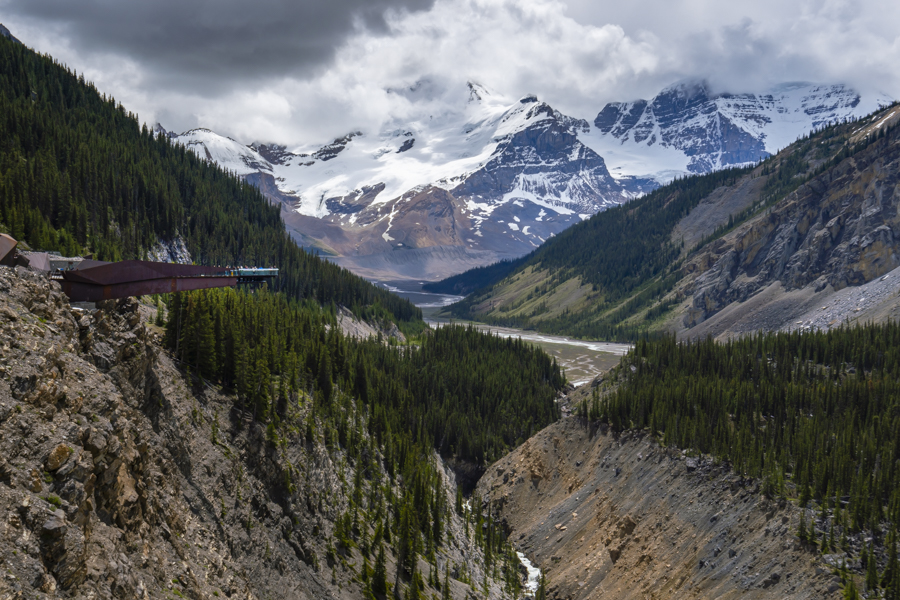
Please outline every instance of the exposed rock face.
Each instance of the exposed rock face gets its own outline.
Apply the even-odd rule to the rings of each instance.
[[[587,121],[571,119],[532,97],[522,99],[522,104],[533,104],[527,114],[527,119],[536,121],[502,141],[488,162],[480,169],[467,177],[463,183],[452,190],[455,196],[480,202],[489,201],[498,202],[508,194],[521,193],[526,200],[529,195],[583,214],[591,214],[627,199],[622,186],[611,177],[602,158],[578,140],[577,133],[586,133],[591,129]],[[544,114],[546,119],[535,119]]]
[[[262,426],[235,408],[235,399],[179,370],[159,347],[155,335],[144,324],[152,312],[131,299],[103,302],[95,312],[72,309],[59,287],[40,274],[0,267],[0,555],[4,563],[0,598],[292,598],[362,598],[358,573],[347,565],[363,565],[359,549],[340,550],[332,561],[328,551],[336,518],[347,510],[350,491],[344,482],[353,480],[352,462],[340,448],[326,448],[322,440],[271,442]],[[482,596],[483,556],[466,537],[463,524],[454,512],[447,532],[453,541],[438,552],[441,572],[445,562],[472,575],[480,591],[451,579],[453,597],[500,598],[500,586],[490,582]],[[447,504],[452,507],[455,484],[447,473]],[[289,410],[303,411],[309,406],[304,398],[296,398]],[[394,573],[393,558],[388,554],[388,574]],[[420,560],[420,572],[428,573],[428,564]]]
[[[664,89],[649,102],[643,99],[632,103],[610,103],[596,117],[594,124],[603,133],[638,144],[670,146],[682,150],[690,159],[688,169],[695,173],[707,172],[727,165],[754,162],[768,155],[763,139],[755,137],[722,111],[704,82],[692,82]],[[742,96],[725,95],[720,98],[753,104],[756,97],[749,94]],[[759,121],[766,118],[760,114],[748,117]]]
[[[152,248],[148,254],[148,260],[181,264],[193,264],[192,258],[183,238],[180,236],[168,241],[160,241]]]
[[[328,161],[337,157],[345,149],[352,139],[362,134],[358,132],[354,132],[340,138],[336,139],[331,143],[324,146],[312,154],[313,158],[323,161]]]
[[[343,307],[339,307],[336,317],[338,325],[345,336],[359,339],[378,338],[386,339],[393,338],[401,342],[405,342],[406,338],[394,322],[389,322],[378,327],[359,319],[350,311]]]
[[[291,158],[295,156],[306,157],[308,154],[303,154],[295,155],[288,151],[284,145],[270,144],[251,144],[249,148],[257,152],[267,161],[272,164],[283,164]]]
[[[799,510],[790,503],[770,501],[759,495],[757,485],[708,460],[683,456],[680,452],[663,449],[642,433],[629,433],[618,437],[585,428],[579,419],[572,416],[539,432],[514,452],[492,465],[479,483],[478,492],[491,504],[510,528],[510,539],[546,574],[551,597],[575,600],[601,597],[624,598],[838,598],[840,583],[815,552],[801,547],[795,534],[799,521]]]
[[[851,115],[862,115],[857,110],[861,102],[860,94],[845,85],[786,84],[762,94],[713,94],[705,81],[687,81],[666,88],[650,101],[619,102],[607,104],[595,118],[594,125],[603,134],[633,148],[658,146],[680,150],[688,158],[687,169],[693,173],[704,173],[731,165],[754,162],[766,157],[790,143],[798,136]],[[867,110],[878,108],[874,103]]]
[[[818,292],[830,285],[833,290],[862,285],[900,266],[900,155],[900,136],[896,127],[884,138],[806,183],[764,214],[750,221],[732,233],[711,244],[686,266],[686,272],[696,271],[700,273],[693,284],[692,306],[684,319],[685,326],[690,327],[702,322],[731,303],[744,301],[766,287],[778,281],[786,291],[814,286]]]

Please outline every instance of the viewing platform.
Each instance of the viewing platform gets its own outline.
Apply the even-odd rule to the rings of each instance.
[[[217,267],[134,260],[107,262],[78,257],[66,258],[44,253],[19,253],[16,249],[18,242],[8,235],[0,234],[0,264],[11,266],[22,266],[48,273],[50,278],[58,281],[72,302],[94,302],[133,296],[235,286],[241,284],[261,284],[278,275],[278,268],[242,267]]]
[[[247,283],[258,283],[263,282],[267,279],[277,277],[278,273],[278,268],[258,268],[254,267],[246,268],[235,268],[226,270],[226,275],[237,277],[238,284]]]

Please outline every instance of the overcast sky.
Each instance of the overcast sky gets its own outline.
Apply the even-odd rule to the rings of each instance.
[[[384,126],[385,114],[399,119],[463,99],[466,81],[475,81],[513,100],[531,92],[567,114],[591,120],[606,102],[651,97],[664,86],[685,78],[706,78],[715,90],[757,91],[784,81],[845,82],[865,92],[882,92],[900,99],[900,3],[895,0],[756,0],[747,3],[716,0],[333,0],[0,0],[0,21],[28,46],[52,56],[84,75],[150,124],[158,121],[172,131],[204,126],[244,142],[261,141],[295,145],[322,142],[356,129],[373,132]],[[390,91],[425,81],[432,97],[425,107]]]

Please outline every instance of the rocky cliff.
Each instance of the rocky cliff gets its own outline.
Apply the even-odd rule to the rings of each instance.
[[[780,328],[812,309],[829,304],[831,296],[847,287],[861,286],[885,275],[900,265],[900,129],[894,126],[900,117],[900,111],[894,107],[856,127],[857,133],[847,144],[858,143],[868,135],[871,142],[847,158],[835,160],[816,176],[814,171],[822,162],[817,148],[828,141],[814,139],[815,143],[798,144],[778,160],[802,162],[813,176],[777,204],[704,248],[683,267],[691,282],[684,288],[693,298],[682,322],[689,330],[720,314],[716,321],[700,329],[717,332],[727,329],[737,331],[761,324],[749,314],[765,305],[771,306],[782,299],[794,306],[794,310],[778,309],[780,322],[765,323],[770,328]],[[836,320],[843,321],[855,307],[848,307],[847,313]],[[765,169],[761,167],[756,175],[765,178]],[[728,314],[720,315],[729,306]]]
[[[570,417],[539,432],[511,454],[492,465],[479,484],[478,491],[508,526],[511,540],[547,575],[549,597],[560,599],[617,598],[840,598],[840,581],[821,557],[800,545],[796,535],[801,510],[786,501],[770,501],[759,494],[758,484],[709,459],[661,447],[641,431],[614,436],[603,429],[589,428],[577,417]]]
[[[342,547],[334,535],[337,518],[347,511],[354,461],[337,445],[326,446],[320,436],[305,442],[289,436],[276,440],[236,406],[233,396],[188,374],[160,350],[155,329],[146,324],[152,312],[133,300],[107,301],[94,310],[72,309],[56,284],[27,270],[0,268],[0,553],[4,568],[0,581],[0,598],[361,598],[364,559],[358,547]],[[500,587],[482,571],[483,556],[466,535],[464,522],[450,510],[449,543],[437,551],[435,561],[442,574],[448,565],[452,597],[500,597]],[[391,483],[385,473],[371,473],[362,490]],[[447,506],[452,506],[455,487],[449,470],[446,478]],[[301,397],[289,411],[305,411],[306,400]],[[394,558],[389,551],[387,573],[393,582]],[[420,573],[429,573],[429,564],[420,560]],[[400,481],[392,493],[401,494]]]

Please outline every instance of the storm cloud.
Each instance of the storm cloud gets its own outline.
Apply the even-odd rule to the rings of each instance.
[[[247,143],[257,141],[284,143],[292,147],[322,143],[356,129],[376,133],[437,114],[465,98],[467,81],[476,81],[512,101],[531,92],[567,114],[591,120],[606,102],[653,97],[661,88],[684,78],[706,78],[715,91],[754,92],[785,81],[851,84],[864,93],[880,92],[900,99],[900,4],[887,0],[758,0],[753,3],[724,3],[719,0],[659,0],[617,3],[582,0],[336,0],[328,2],[259,2],[167,0],[143,3],[121,0],[0,0],[0,18],[22,42],[75,68],[146,121],[179,131],[201,125]]]
[[[429,9],[434,0],[337,0],[317,1],[275,0],[155,0],[149,1],[107,0],[8,0],[2,3],[4,17],[18,17],[34,23],[42,23],[64,37],[73,51],[95,55],[114,54],[139,64],[152,84],[171,86],[191,86],[194,92],[220,93],[228,88],[278,77],[307,77],[332,59],[335,50],[352,34],[380,34],[386,31],[385,16]]]

